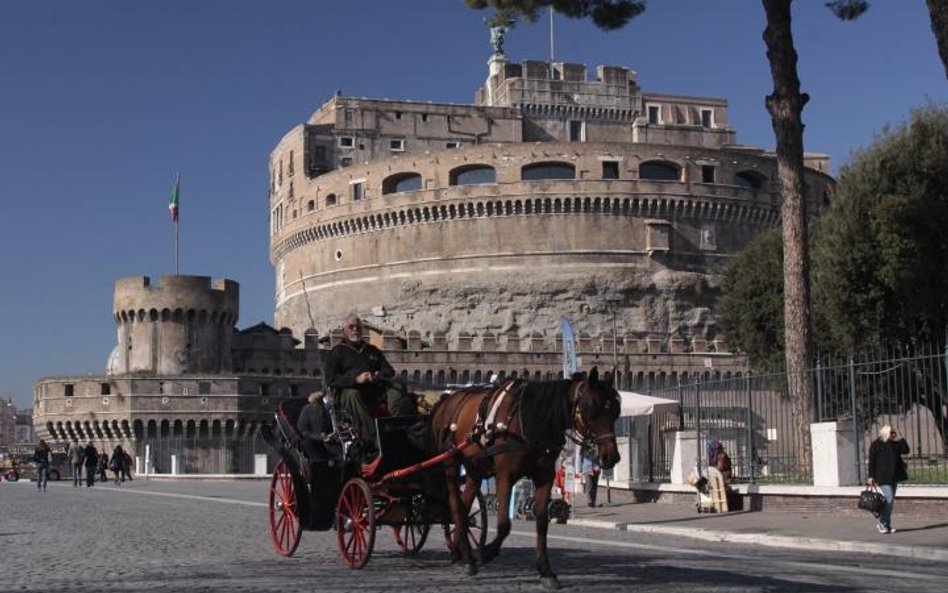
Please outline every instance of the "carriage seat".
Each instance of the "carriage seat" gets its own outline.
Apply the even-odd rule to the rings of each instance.
[[[376,419],[379,454],[372,462],[363,467],[363,477],[377,476],[398,469],[403,468],[419,463],[429,457],[426,445],[427,423],[431,417],[420,415],[410,416],[392,416]]]
[[[295,447],[301,443],[302,438],[297,428],[297,421],[304,406],[308,403],[308,399],[304,397],[300,397],[282,401],[277,404],[276,417],[277,425],[286,442]]]

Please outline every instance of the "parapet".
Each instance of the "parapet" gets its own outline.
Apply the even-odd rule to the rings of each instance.
[[[153,284],[148,276],[127,277],[116,280],[114,288],[113,312],[118,316],[121,312],[161,310],[205,310],[228,314],[236,321],[239,310],[239,282],[225,279],[213,279],[207,276],[162,275],[159,283]]]

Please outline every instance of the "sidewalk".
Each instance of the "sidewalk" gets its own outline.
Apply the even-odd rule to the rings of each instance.
[[[948,505],[936,516],[928,517],[899,514],[897,498],[892,522],[897,532],[890,534],[879,534],[875,526],[876,520],[868,513],[806,513],[771,511],[741,511],[718,514],[698,513],[693,505],[655,502],[634,502],[628,491],[612,489],[610,502],[606,502],[606,489],[600,488],[598,498],[602,506],[590,509],[583,494],[577,495],[570,524],[574,525],[694,538],[705,540],[801,549],[878,554],[933,560],[948,560]]]

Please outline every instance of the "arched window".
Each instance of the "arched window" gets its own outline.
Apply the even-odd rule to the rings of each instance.
[[[496,173],[494,168],[490,166],[481,164],[473,164],[456,168],[450,171],[449,176],[449,185],[456,186],[496,183]]]
[[[325,204],[327,207],[334,206],[337,204],[337,199],[336,194],[332,193],[331,193],[326,196],[325,200]]]
[[[736,173],[734,181],[736,185],[747,188],[757,190],[762,188],[766,180],[765,176],[755,171],[746,170]]]
[[[382,187],[382,195],[388,194],[420,190],[422,187],[422,178],[420,174],[413,172],[405,172],[392,175],[383,180]]]
[[[559,162],[547,162],[545,163],[537,163],[524,166],[521,171],[521,179],[524,181],[545,180],[562,179],[575,179],[575,168],[572,164]]]
[[[661,161],[651,161],[640,164],[639,169],[639,178],[647,180],[679,181],[681,176],[679,167],[672,163]]]

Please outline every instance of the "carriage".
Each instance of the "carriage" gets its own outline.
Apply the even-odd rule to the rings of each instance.
[[[318,448],[318,456],[305,453],[295,421],[308,401],[304,398],[295,398],[279,403],[274,425],[264,428],[264,438],[280,457],[270,480],[268,517],[271,538],[276,551],[283,556],[291,556],[297,550],[303,531],[336,531],[340,553],[344,563],[355,570],[364,567],[371,559],[377,531],[390,526],[396,543],[405,554],[417,554],[425,544],[432,526],[441,526],[447,543],[454,535],[442,466],[452,451],[430,456],[425,440],[427,416],[380,417],[376,419],[379,455],[371,463],[363,464],[357,434],[346,422],[335,422],[332,441]],[[484,547],[487,535],[487,507],[479,491],[468,512],[468,538],[471,546],[477,549]]]
[[[342,560],[353,569],[363,568],[372,556],[377,530],[389,526],[399,547],[406,553],[417,553],[427,540],[432,525],[442,525],[452,561],[461,565],[468,576],[478,573],[478,565],[497,557],[512,525],[507,510],[515,482],[528,477],[534,485],[535,565],[543,588],[559,589],[559,582],[548,561],[547,538],[556,461],[569,433],[576,443],[595,448],[600,466],[609,470],[620,460],[613,426],[620,411],[620,399],[609,375],[600,380],[596,367],[567,379],[539,382],[509,379],[500,383],[457,390],[445,394],[426,416],[376,417],[378,457],[371,463],[363,464],[356,432],[333,420],[337,441],[317,453],[306,454],[295,422],[306,402],[296,398],[278,404],[275,427],[264,428],[264,437],[280,456],[271,480],[269,499],[269,526],[274,545],[280,554],[290,556],[296,551],[303,530],[336,530]],[[496,523],[492,540],[487,544],[487,508],[480,488],[483,479],[495,478],[497,496]]]

